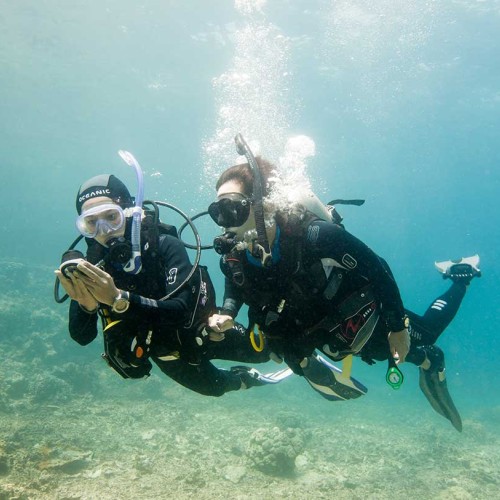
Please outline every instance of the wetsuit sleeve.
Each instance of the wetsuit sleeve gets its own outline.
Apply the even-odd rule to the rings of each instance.
[[[138,315],[153,316],[158,318],[163,325],[178,326],[182,326],[189,319],[191,291],[190,286],[186,285],[177,293],[173,297],[163,301],[153,299],[131,292],[130,295],[130,307],[128,311],[123,314],[124,318]],[[184,246],[182,242],[176,238],[166,235],[160,239],[159,251],[164,263],[165,275],[160,278],[165,280],[165,290],[167,295],[178,287],[185,279],[191,270],[192,266]]]
[[[97,313],[88,313],[82,310],[77,301],[71,300],[69,311],[69,330],[71,338],[81,345],[87,345],[95,339],[97,335],[97,320],[98,316]]]
[[[236,317],[244,302],[240,289],[235,286],[232,279],[231,272],[228,265],[222,257],[220,263],[220,267],[225,276],[225,283],[223,303],[221,310],[221,314],[226,314],[234,318]]]
[[[381,311],[382,317],[390,331],[399,331],[405,328],[404,319],[405,313],[399,290],[390,270],[368,246],[339,226],[325,221],[315,221],[308,227],[307,238],[307,243],[320,258],[332,258],[344,269],[350,273],[358,273],[372,285],[374,292],[381,305]]]

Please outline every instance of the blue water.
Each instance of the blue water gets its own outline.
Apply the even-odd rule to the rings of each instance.
[[[287,139],[304,135],[314,146],[314,154],[305,155],[302,172],[321,199],[366,198],[364,207],[340,207],[348,229],[391,263],[406,306],[420,313],[446,286],[434,269],[433,262],[480,253],[483,276],[473,281],[457,317],[438,342],[447,354],[449,385],[462,416],[498,428],[500,339],[498,329],[500,268],[498,264],[500,173],[500,4],[494,0],[407,1],[245,0],[142,0],[63,1],[3,0],[0,9],[0,198],[2,202],[0,261],[4,262],[2,295],[26,300],[27,313],[4,300],[0,342],[24,346],[24,360],[39,356],[31,335],[48,327],[26,319],[30,296],[59,317],[58,334],[62,339],[65,307],[51,303],[52,272],[62,253],[76,236],[74,199],[81,181],[103,172],[113,173],[134,187],[134,173],[117,156],[119,148],[133,152],[145,170],[146,198],[165,199],[191,214],[204,210],[213,197],[214,178],[236,158],[232,137],[241,131],[256,150],[275,163],[285,154]],[[370,381],[371,394],[380,396],[386,411],[396,396],[387,394],[382,368],[358,367],[360,377]],[[408,367],[408,388],[401,399],[426,410],[427,421],[446,428],[419,394],[416,370]],[[100,345],[83,352],[65,340],[58,354],[83,364],[98,356]],[[222,295],[217,256],[207,253],[203,256]],[[199,228],[206,243],[217,233],[209,221],[202,221]],[[31,266],[39,273],[33,283],[24,282]],[[50,366],[50,360],[42,357],[38,367]],[[14,262],[25,270],[16,274]]]

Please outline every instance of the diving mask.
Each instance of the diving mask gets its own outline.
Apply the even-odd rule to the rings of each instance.
[[[221,196],[217,201],[212,203],[208,208],[208,213],[217,225],[225,228],[238,227],[242,226],[248,219],[250,212],[251,200],[242,194],[240,193],[228,193]]]
[[[94,238],[99,234],[107,235],[120,229],[124,226],[126,215],[124,211],[120,206],[113,203],[106,203],[89,208],[82,213],[76,220],[76,225],[79,232],[84,236],[88,238]]]

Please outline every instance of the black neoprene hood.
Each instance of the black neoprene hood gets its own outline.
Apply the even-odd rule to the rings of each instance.
[[[113,175],[107,174],[101,174],[90,179],[81,185],[76,198],[76,207],[78,214],[81,214],[83,204],[88,200],[96,197],[103,196],[109,197],[119,204],[123,209],[133,205],[133,201],[129,191],[123,182]]]

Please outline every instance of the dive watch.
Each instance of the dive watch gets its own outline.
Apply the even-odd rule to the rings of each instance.
[[[127,311],[130,305],[129,296],[129,292],[120,290],[118,295],[115,299],[112,305],[112,311],[119,314],[123,313]]]

